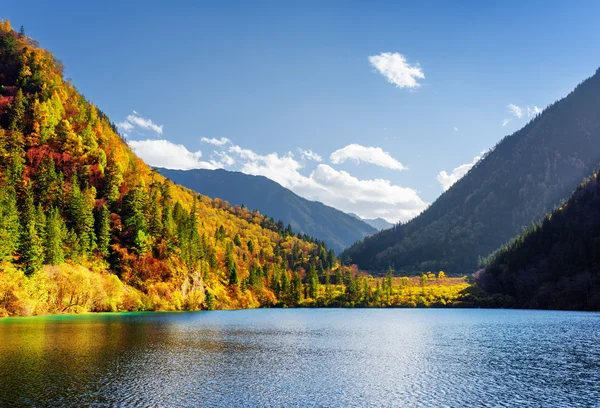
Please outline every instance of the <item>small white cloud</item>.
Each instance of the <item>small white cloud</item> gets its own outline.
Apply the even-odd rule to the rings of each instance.
[[[342,163],[348,160],[352,160],[358,163],[362,161],[377,165],[379,166],[396,170],[404,170],[407,168],[395,159],[388,153],[377,147],[367,147],[357,144],[351,144],[341,149],[335,150],[330,156],[331,163],[338,164]]]
[[[151,119],[142,117],[139,113],[134,110],[132,114],[128,115],[123,122],[117,123],[117,127],[123,132],[128,132],[132,131],[136,127],[141,129],[150,130],[162,136],[163,130],[163,125],[158,125],[154,123]]]
[[[444,191],[448,190],[449,188],[461,178],[480,160],[482,156],[476,156],[471,163],[463,164],[455,168],[450,174],[443,170],[438,174],[437,179],[441,184]]]
[[[388,52],[373,56],[369,56],[369,63],[390,82],[400,88],[416,88],[422,85],[417,80],[426,78],[418,63],[412,64],[408,63],[405,57],[401,54]]]
[[[147,139],[149,140],[131,141],[127,142],[134,152],[150,166],[181,170],[198,169],[214,169],[223,167],[220,163],[213,161],[207,162],[199,160],[202,156],[201,151],[191,152],[184,146],[180,144],[176,144],[164,139],[157,140],[155,139]]]
[[[543,111],[538,107],[534,105],[535,106],[531,107],[527,106],[527,113],[528,117],[532,117],[537,115]]]
[[[134,129],[134,125],[130,123],[127,121],[122,121],[124,122],[117,123],[117,127],[123,132],[127,133]]]
[[[210,144],[216,146],[223,146],[231,142],[228,138],[222,137],[219,139],[202,137],[201,142]]]
[[[318,154],[316,153],[311,150],[305,150],[303,149],[299,148],[297,149],[300,154],[302,159],[305,160],[310,160],[318,162],[322,162],[322,157]]]
[[[523,112],[521,107],[518,106],[513,104],[508,104],[507,107],[508,111],[518,118],[520,118],[523,116]]]
[[[502,123],[503,128],[504,127],[509,123],[511,122],[511,119],[509,118],[505,118]]]
[[[454,132],[458,132],[459,129],[456,127],[453,128]]]

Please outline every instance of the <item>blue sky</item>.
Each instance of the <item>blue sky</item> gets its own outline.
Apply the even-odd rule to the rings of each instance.
[[[133,148],[151,164],[173,167],[220,167],[266,175],[304,196],[367,217],[383,216],[391,221],[406,220],[419,212],[469,167],[475,158],[505,136],[525,125],[537,107],[541,109],[565,95],[600,66],[599,2],[468,2],[336,2],[139,2],[27,2],[5,2],[0,17],[9,19],[61,59],[77,88],[121,126]],[[201,141],[222,138],[223,145]]]

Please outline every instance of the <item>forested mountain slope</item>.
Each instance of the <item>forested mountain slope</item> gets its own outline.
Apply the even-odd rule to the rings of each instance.
[[[180,170],[158,169],[161,174],[180,184],[210,197],[225,200],[234,205],[243,205],[291,226],[294,231],[298,231],[322,240],[331,248],[338,252],[365,237],[378,231],[363,221],[341,211],[318,202],[306,200],[266,177],[249,175],[242,173],[223,170],[209,170],[201,169],[184,171]]]
[[[487,293],[511,296],[511,306],[531,308],[557,309],[600,310],[600,180],[597,173],[578,187],[566,204],[554,211],[542,221],[529,229],[492,254],[486,261],[486,268],[477,274],[476,281]]]
[[[63,79],[61,63],[22,32],[16,33],[7,21],[0,21],[0,315],[92,310],[141,310],[255,307],[279,303],[294,305],[301,299],[304,270],[330,271],[337,266],[335,255],[321,241],[305,236],[296,236],[258,213],[203,196],[172,183],[135,156],[105,115],[79,93],[71,83]]]
[[[520,130],[505,138],[460,180],[444,193],[423,213],[404,225],[399,225],[367,238],[348,249],[342,255],[366,270],[383,270],[392,264],[397,271],[413,272],[443,270],[452,274],[463,274],[472,272],[476,269],[479,257],[485,257],[505,242],[541,218],[567,198],[577,184],[594,171],[600,159],[600,70],[581,84],[565,98],[551,105]]]

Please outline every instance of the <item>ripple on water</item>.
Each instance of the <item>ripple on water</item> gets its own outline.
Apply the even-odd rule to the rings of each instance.
[[[255,310],[251,311],[80,316],[72,319],[33,318],[0,322],[0,406],[163,406],[167,407],[218,406],[367,406],[456,407],[460,406],[527,407],[550,406],[587,407],[600,406],[600,314],[558,312],[493,310],[395,310]]]

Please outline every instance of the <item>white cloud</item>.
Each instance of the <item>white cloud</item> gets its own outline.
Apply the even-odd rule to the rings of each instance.
[[[505,118],[504,120],[503,118],[502,126],[504,127],[509,123],[511,122],[511,119],[509,118]]]
[[[210,144],[216,146],[223,146],[231,142],[228,138],[222,137],[219,139],[202,137],[201,142]]]
[[[223,167],[229,167],[235,164],[235,160],[229,155],[225,152],[219,152],[215,151],[214,150],[213,155],[219,158],[219,161]]]
[[[523,112],[521,107],[518,106],[511,103],[512,104],[507,105],[507,107],[508,111],[518,118],[520,118],[523,116]]]
[[[134,125],[126,121],[123,122],[119,123],[117,123],[117,127],[123,132],[125,132],[127,133],[134,129]]]
[[[461,178],[480,160],[482,156],[476,156],[471,163],[463,164],[457,167],[449,174],[444,170],[438,174],[437,179],[440,183],[444,191],[448,190],[449,188]]]
[[[400,53],[380,53],[379,55],[369,56],[369,63],[375,68],[391,83],[400,88],[415,88],[422,85],[417,80],[426,78],[418,63],[412,64],[408,63],[405,57]]]
[[[454,132],[458,132],[459,129],[456,127],[453,128]]]
[[[199,160],[202,155],[201,151],[191,152],[184,146],[180,144],[176,144],[164,139],[157,140],[155,139],[147,139],[149,140],[131,141],[127,142],[134,152],[149,165],[155,167],[162,167],[170,169],[184,170],[204,168],[207,169],[214,169],[223,167],[222,164],[212,160],[208,162]]]
[[[216,149],[210,154],[210,160],[202,160],[202,151],[190,151],[184,145],[174,143],[164,139],[129,140],[129,145],[136,154],[151,166],[185,170],[202,168],[207,169],[228,168],[232,167],[245,173],[265,176],[300,195],[308,199],[317,200],[346,212],[351,212],[365,218],[374,218],[381,217],[391,222],[406,221],[416,216],[428,206],[413,189],[393,184],[388,180],[376,179],[361,180],[345,171],[339,171],[326,164],[320,164],[308,175],[302,174],[304,160],[322,161],[322,157],[310,150],[298,149],[299,157],[295,158],[291,151],[282,156],[276,153],[260,154],[233,144],[228,140],[221,144],[208,143],[215,145]],[[399,169],[404,168],[401,164],[379,148],[368,148],[358,145],[351,145],[337,151],[333,158],[342,162],[348,159],[371,162],[386,167]],[[214,139],[220,142],[224,139]]]
[[[312,160],[318,162],[322,162],[322,157],[318,154],[314,152],[311,150],[306,150],[299,148],[297,149],[300,154],[302,159],[305,160]]]
[[[378,147],[367,147],[357,144],[351,144],[341,149],[335,150],[330,156],[331,163],[338,164],[342,163],[348,160],[353,160],[358,163],[362,161],[377,165],[379,166],[396,170],[403,170],[407,168],[389,154]]]
[[[414,217],[427,207],[428,203],[423,201],[415,190],[397,185],[393,185],[390,181],[381,179],[361,180],[344,171],[339,171],[326,164],[320,164],[307,176],[301,174],[302,164],[295,159],[291,153],[281,156],[275,153],[260,155],[238,146],[233,146],[228,150],[246,162],[241,167],[242,172],[255,175],[260,175],[270,178],[283,186],[308,199],[317,200],[346,212],[355,213],[362,217],[369,218],[382,217],[391,222],[405,221]]]
[[[527,113],[528,117],[536,116],[537,115],[543,111],[538,107],[534,105],[533,108],[527,106]]]
[[[142,117],[139,113],[134,110],[132,114],[128,115],[123,122],[117,123],[117,127],[123,132],[129,132],[136,127],[147,130],[151,130],[158,134],[162,135],[163,131],[163,125],[158,125],[154,123],[151,119]]]

